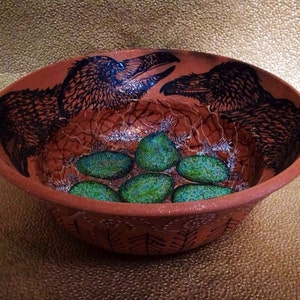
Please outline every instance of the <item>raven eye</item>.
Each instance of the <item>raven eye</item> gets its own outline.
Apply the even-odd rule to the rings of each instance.
[[[125,69],[125,65],[121,62],[112,61],[108,63],[107,66],[111,73],[115,74],[120,71]]]
[[[125,68],[125,64],[123,62],[120,62],[118,63],[119,71],[121,70],[124,70]]]

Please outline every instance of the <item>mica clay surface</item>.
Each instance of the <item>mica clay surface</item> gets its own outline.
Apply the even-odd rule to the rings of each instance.
[[[153,50],[139,50],[99,53],[58,63],[36,72],[12,85],[2,92],[0,106],[1,154],[5,177],[22,187],[27,186],[30,193],[47,201],[56,219],[73,235],[89,243],[114,252],[148,255],[174,253],[192,249],[215,239],[228,229],[235,227],[254,205],[272,191],[280,187],[279,183],[271,188],[258,189],[276,178],[297,159],[299,152],[299,94],[278,79],[261,70],[227,58],[194,52]],[[133,158],[139,141],[144,137],[155,132],[165,132],[179,150],[182,157],[193,155],[204,155],[215,156],[223,160],[229,168],[229,176],[223,184],[234,189],[234,194],[214,199],[181,204],[165,203],[148,206],[122,203],[107,203],[68,195],[68,191],[73,184],[89,178],[76,170],[76,160],[82,156],[104,150],[124,151]],[[135,167],[127,177],[115,180],[92,179],[106,184],[116,190],[125,180],[143,171]],[[176,186],[187,182],[171,168],[163,172],[173,175]]]

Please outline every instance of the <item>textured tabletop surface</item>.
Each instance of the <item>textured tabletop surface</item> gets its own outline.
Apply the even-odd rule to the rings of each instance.
[[[202,248],[180,255],[164,257],[141,258],[113,255],[77,241],[58,226],[45,207],[0,177],[0,299],[187,299],[300,299],[300,177],[279,191],[274,193],[257,206],[235,231],[228,233],[218,240]],[[180,48],[208,52],[228,56],[254,64],[275,74],[300,90],[300,4],[299,0],[283,1],[232,1],[197,1],[173,0],[164,2],[154,0],[134,1],[65,1],[21,1],[6,0],[1,3],[0,18],[0,89],[35,69],[68,57],[86,54],[105,49],[144,47],[157,48]]]

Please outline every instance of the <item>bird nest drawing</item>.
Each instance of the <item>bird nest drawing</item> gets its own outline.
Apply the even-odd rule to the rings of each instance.
[[[39,154],[36,160],[38,174],[43,183],[56,189],[68,192],[72,186],[79,182],[91,180],[104,184],[116,191],[123,184],[131,178],[147,172],[169,174],[174,180],[174,188],[194,181],[179,174],[176,170],[177,165],[182,159],[193,156],[206,157],[213,157],[224,162],[226,175],[223,181],[217,181],[219,186],[231,187],[235,192],[257,183],[262,172],[261,155],[256,149],[253,138],[245,132],[226,120],[220,119],[218,115],[210,112],[202,106],[196,103],[188,106],[184,103],[180,104],[162,100],[150,101],[144,100],[139,102],[130,104],[126,109],[116,112],[110,109],[98,111],[89,110],[80,114],[65,127],[58,131]],[[127,164],[132,165],[129,172],[124,172],[123,177],[113,172],[111,177],[104,174],[105,170],[120,161],[121,157],[108,157],[108,151],[129,156],[133,162],[129,159]],[[103,154],[109,162],[109,166],[105,166],[100,157],[95,158],[95,154]],[[199,168],[203,168],[203,161]],[[208,179],[201,181],[208,183]],[[151,147],[155,150],[151,153]]]

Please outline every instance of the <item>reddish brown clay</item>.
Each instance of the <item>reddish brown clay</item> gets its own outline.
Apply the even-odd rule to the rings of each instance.
[[[86,242],[114,252],[141,255],[159,255],[186,251],[215,240],[227,230],[235,227],[249,212],[255,204],[299,175],[300,165],[299,153],[300,143],[300,96],[295,90],[276,77],[260,69],[228,58],[190,51],[149,49],[104,52],[56,63],[28,75],[9,86],[0,93],[0,167],[2,176],[44,202],[48,203],[56,219],[73,235]],[[133,158],[139,142],[143,138],[155,132],[165,132],[179,150],[181,157],[192,155],[203,155],[216,156],[227,164],[230,176],[221,184],[233,189],[234,193],[216,198],[180,203],[172,203],[172,196],[160,204],[136,204],[95,200],[68,194],[69,189],[78,182],[85,180],[94,180],[105,184],[116,191],[126,180],[144,171],[135,165],[131,173],[122,178],[111,180],[90,177],[78,171],[76,163],[80,157],[104,150],[125,152]],[[173,176],[176,187],[189,182],[176,173],[176,167],[162,171]]]

